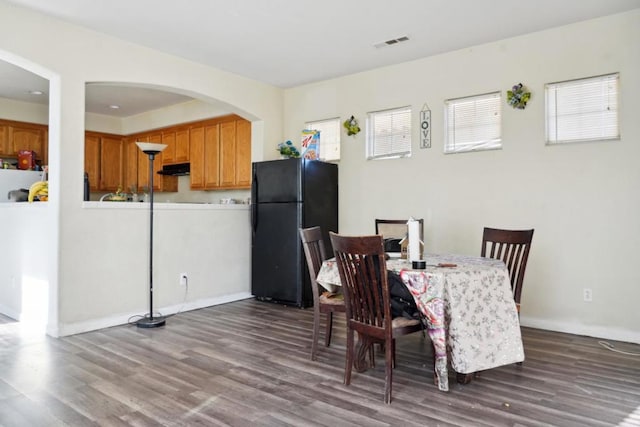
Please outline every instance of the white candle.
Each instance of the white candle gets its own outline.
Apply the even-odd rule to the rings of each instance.
[[[408,236],[409,240],[408,249],[408,255],[409,261],[420,260],[420,244],[419,225],[419,221],[416,221],[411,217],[408,222]]]

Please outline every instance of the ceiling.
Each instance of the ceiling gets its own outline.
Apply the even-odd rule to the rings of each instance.
[[[174,0],[92,0],[89,7],[86,0],[7,0],[11,3],[33,9],[60,19],[126,40],[280,87],[285,88],[368,70],[580,21],[640,8],[640,0],[490,0],[404,0],[392,2],[388,0],[241,0],[191,0],[187,2]],[[189,98],[142,88],[118,88],[93,87],[87,94],[87,111],[122,117],[184,101]],[[42,88],[48,93],[48,84],[43,79],[0,61],[0,97],[38,103],[27,91]],[[408,37],[407,41],[388,45],[383,42]],[[121,105],[119,110],[108,109],[111,104]],[[47,103],[45,95],[40,102]]]

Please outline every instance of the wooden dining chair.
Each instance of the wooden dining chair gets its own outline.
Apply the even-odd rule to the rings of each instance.
[[[321,228],[316,226],[304,229],[300,227],[299,231],[302,242],[309,273],[313,296],[313,307],[314,313],[311,354],[311,360],[316,360],[317,356],[317,342],[319,337],[320,321],[320,313],[325,314],[325,346],[329,347],[331,339],[333,323],[333,312],[345,313],[345,303],[342,293],[332,294],[328,292],[323,292],[316,279],[323,262],[327,258]]]
[[[347,322],[347,352],[344,381],[346,385],[350,385],[352,369],[355,365],[357,371],[363,371],[365,355],[370,354],[375,343],[383,344],[385,352],[385,385],[384,402],[390,404],[392,387],[392,370],[395,364],[395,339],[400,336],[421,331],[420,321],[401,317],[392,319],[391,314],[388,279],[382,237],[378,235],[371,236],[348,237],[329,232],[337,263],[345,299]],[[358,332],[359,342],[357,353],[355,349],[354,332]]]
[[[481,256],[501,260],[505,263],[509,272],[511,286],[518,314],[520,313],[520,304],[523,281],[527,263],[534,230],[511,230],[497,229],[485,227],[483,233]]]

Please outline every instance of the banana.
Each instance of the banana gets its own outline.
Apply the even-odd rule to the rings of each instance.
[[[31,186],[29,190],[28,200],[29,202],[33,202],[33,201],[37,195],[43,194],[44,195],[48,195],[48,181],[38,181],[31,185]]]

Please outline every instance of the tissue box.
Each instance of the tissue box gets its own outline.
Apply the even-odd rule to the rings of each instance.
[[[35,151],[29,150],[19,150],[18,155],[18,163],[17,168],[23,170],[34,170],[36,166],[35,160],[36,156]]]
[[[313,160],[319,160],[320,131],[314,130],[302,130],[302,140],[301,144],[302,158]]]

